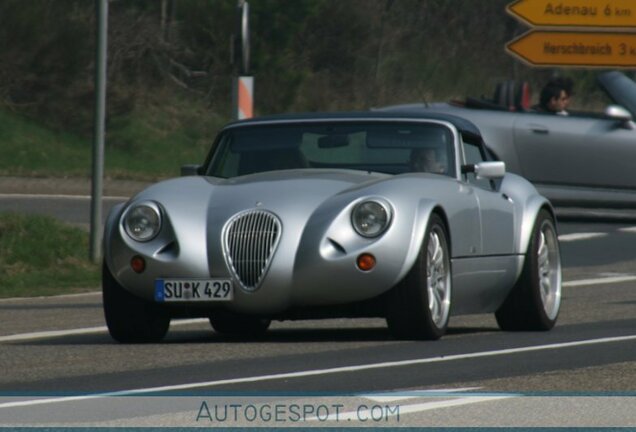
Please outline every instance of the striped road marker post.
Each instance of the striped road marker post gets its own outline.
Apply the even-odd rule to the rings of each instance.
[[[236,107],[236,118],[239,120],[251,118],[253,117],[253,88],[254,80],[252,76],[238,76],[236,83],[236,98],[237,102]]]

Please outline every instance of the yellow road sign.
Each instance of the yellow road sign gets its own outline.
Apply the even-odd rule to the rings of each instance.
[[[589,27],[636,27],[636,0],[518,0],[507,6],[507,11],[511,14],[531,25],[540,26],[566,26]]]
[[[531,31],[507,44],[506,48],[509,52],[532,65],[547,66],[614,67],[636,67],[636,33],[579,32],[535,31]]]

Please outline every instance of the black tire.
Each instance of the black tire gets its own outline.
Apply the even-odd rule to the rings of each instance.
[[[436,214],[432,214],[429,220],[423,244],[416,262],[405,278],[393,288],[389,295],[388,307],[386,320],[390,331],[396,339],[421,340],[437,340],[446,333],[450,314],[450,303],[452,288],[450,253],[447,231],[441,218]],[[437,238],[442,252],[439,262],[443,267],[442,272],[432,268],[435,273],[431,278],[437,281],[435,287],[428,287],[427,272],[430,252],[429,243],[432,238]],[[441,281],[446,285],[442,286],[444,293],[438,302],[440,314],[433,313],[429,302],[430,294]]]
[[[123,288],[114,278],[104,262],[102,274],[102,286],[104,315],[110,335],[117,341],[123,343],[152,343],[161,341],[167,333],[170,323],[170,316],[166,310],[157,304],[144,300],[132,294]]]
[[[502,330],[509,331],[547,331],[554,327],[556,323],[560,306],[561,288],[561,272],[560,257],[556,227],[553,216],[547,211],[541,210],[536,219],[521,275],[505,301],[495,313],[497,323]]]
[[[219,310],[213,312],[209,319],[211,325],[215,331],[223,335],[233,337],[240,337],[255,338],[263,336],[266,332],[271,324],[271,320],[262,318],[239,314],[228,311]]]

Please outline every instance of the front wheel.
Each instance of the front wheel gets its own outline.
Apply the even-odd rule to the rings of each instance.
[[[387,322],[389,329],[394,336],[399,339],[434,340],[439,339],[447,330],[450,315],[452,279],[451,275],[450,252],[445,225],[440,217],[436,214],[432,214],[430,218],[422,248],[416,262],[405,278],[390,293],[387,315]]]
[[[156,304],[142,299],[125,290],[115,279],[104,262],[102,274],[103,305],[105,318],[110,335],[117,341],[123,343],[148,343],[161,341],[167,333],[170,323],[170,316],[165,309]]]
[[[545,210],[541,210],[537,217],[526,256],[521,276],[503,304],[496,312],[496,319],[501,329],[509,331],[547,331],[554,327],[559,313],[561,297],[562,283],[560,253],[556,227],[553,217]]]

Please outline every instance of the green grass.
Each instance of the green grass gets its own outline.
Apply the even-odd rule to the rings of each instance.
[[[202,162],[218,129],[225,123],[226,119],[212,116],[205,107],[184,97],[173,97],[139,102],[135,108],[124,116],[114,117],[107,122],[105,156],[105,176],[113,178],[144,180],[155,180],[178,176],[181,165]],[[76,134],[57,131],[0,108],[0,175],[51,177],[88,177],[91,173],[93,139]]]
[[[87,176],[90,172],[91,155],[90,150],[90,142],[72,134],[53,131],[34,122],[5,111],[0,111],[0,175],[35,176]]]
[[[134,108],[124,116],[110,118],[107,123],[105,157],[105,177],[138,180],[156,180],[178,176],[181,164],[202,163],[217,131],[227,120],[212,115],[202,103],[190,99],[184,95],[158,95],[138,102]],[[100,281],[100,269],[88,260],[88,233],[47,217],[0,214],[0,298],[42,296],[99,289]],[[0,107],[0,176],[57,177],[89,177],[91,173],[93,139],[72,133],[59,131]]]
[[[88,248],[89,242],[88,233],[80,229],[66,225],[50,217],[1,213],[0,218],[0,298],[40,296],[96,290],[100,285],[100,267],[88,260]]]
[[[106,173],[112,177],[150,179],[164,178],[178,176],[182,164],[202,163],[218,130],[227,120],[212,116],[210,112],[200,105],[188,100],[174,97],[166,100],[148,101],[124,117],[114,118],[109,124],[107,140]]]

